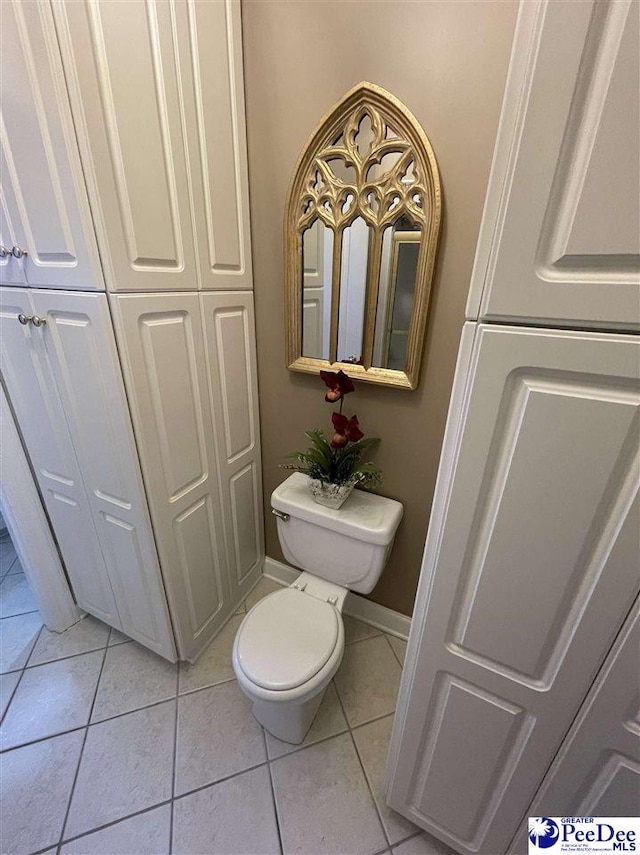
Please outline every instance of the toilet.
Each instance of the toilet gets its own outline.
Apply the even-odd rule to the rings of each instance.
[[[356,489],[341,509],[335,511],[313,502],[306,475],[294,473],[274,491],[271,498],[272,512],[276,515],[279,539],[286,561],[303,571],[293,584],[262,599],[247,614],[238,630],[233,646],[233,666],[241,689],[252,702],[253,715],[271,734],[288,743],[300,744],[310,727],[329,683],[340,665],[344,649],[343,603],[349,590],[365,594],[374,588],[386,564],[403,511],[402,503]]]

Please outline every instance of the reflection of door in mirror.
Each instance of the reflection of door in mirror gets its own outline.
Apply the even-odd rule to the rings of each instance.
[[[331,304],[331,287],[333,240],[333,231],[329,229],[319,220],[315,220],[311,227],[305,230],[303,237],[303,325],[303,356],[312,358],[329,359],[329,344]]]
[[[373,365],[389,369],[404,370],[406,359],[408,335],[413,310],[421,234],[403,217],[391,228],[386,229],[383,238],[380,285],[374,344]]]
[[[351,225],[344,229],[342,243],[337,360],[356,364],[361,361],[363,341],[366,287],[368,275],[368,264],[370,237],[370,228],[366,224],[362,217],[357,217]]]

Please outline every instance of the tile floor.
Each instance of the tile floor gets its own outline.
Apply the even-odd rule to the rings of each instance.
[[[263,578],[238,612],[195,665],[171,665],[90,616],[59,636],[44,629],[17,559],[0,543],[2,575],[0,584],[3,720],[0,729],[1,834],[0,851],[5,855],[43,852],[47,855],[125,855],[266,853],[440,855],[452,852],[387,807],[382,794],[384,767],[405,643],[345,616],[347,644],[343,662],[303,745],[294,747],[267,734],[251,715],[249,702],[238,689],[231,665],[231,645],[244,611],[278,585]]]

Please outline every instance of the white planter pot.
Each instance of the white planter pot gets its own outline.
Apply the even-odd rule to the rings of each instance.
[[[309,487],[315,502],[321,505],[334,509],[339,509],[351,494],[357,482],[355,480],[342,484],[336,484],[324,482],[317,479],[309,478]]]

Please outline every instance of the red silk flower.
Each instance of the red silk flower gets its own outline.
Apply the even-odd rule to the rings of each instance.
[[[320,371],[320,376],[329,389],[325,396],[325,401],[333,403],[337,402],[347,394],[354,391],[354,385],[351,379],[341,369],[337,372],[325,371]]]
[[[332,420],[335,431],[331,444],[332,448],[340,448],[346,445],[348,441],[356,442],[363,438],[364,434],[360,429],[358,419],[356,415],[348,419],[344,414],[334,412],[332,415]]]

